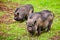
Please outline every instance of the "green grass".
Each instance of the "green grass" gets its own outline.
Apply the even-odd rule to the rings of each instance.
[[[0,12],[0,16],[2,16],[4,13],[5,12]]]
[[[56,34],[60,29],[60,17],[57,16],[60,16],[60,0],[36,0],[38,1],[34,0],[26,0],[28,1],[24,0],[25,1],[19,0],[12,0],[12,2],[21,4],[25,5],[23,4],[32,4],[34,7],[35,12],[41,11],[45,9],[53,11],[55,16],[54,19],[51,30],[49,31],[51,32],[47,32],[46,34],[46,32],[41,34],[39,37],[35,36],[31,37],[27,31],[26,28],[26,22],[25,24],[26,21],[22,23],[18,22],[13,23],[9,24],[5,24],[5,23],[0,24],[1,27],[3,32],[7,33],[9,35],[7,36],[6,34],[6,37],[2,36],[0,38],[2,40],[2,39],[7,40],[49,40],[49,38],[53,37],[55,34],[56,36]],[[2,16],[3,13],[4,15],[3,11],[0,15]]]

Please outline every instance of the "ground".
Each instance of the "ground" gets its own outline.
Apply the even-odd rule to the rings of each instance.
[[[34,0],[22,0],[24,1],[20,0],[11,0],[13,1],[5,2],[0,2],[0,40],[60,40],[60,0],[48,0],[50,1],[46,0],[36,0],[38,1]],[[32,36],[32,38],[28,32],[27,33],[26,27],[26,23],[25,22],[27,21],[25,21],[21,23],[14,20],[14,12],[16,8],[20,6],[25,5],[26,4],[32,4],[34,7],[35,12],[41,11],[47,9],[47,10],[51,10],[54,14],[54,18],[52,26],[50,32],[46,32],[42,33],[39,37],[37,36]]]

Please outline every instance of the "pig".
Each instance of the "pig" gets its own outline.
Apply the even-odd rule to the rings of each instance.
[[[14,19],[17,21],[27,20],[28,15],[29,15],[34,12],[34,9],[32,5],[31,4],[27,4],[25,5],[24,5],[20,7],[18,7],[15,11],[14,15]]]
[[[40,13],[41,12],[37,12],[30,14],[28,17],[28,18],[26,22],[28,32],[32,35],[34,34],[36,29],[35,28],[36,23],[37,19],[41,16]]]
[[[49,29],[50,31],[51,25],[53,21],[54,16],[52,12],[48,10],[44,10],[40,12],[37,12],[33,13],[28,16],[28,19],[26,23],[27,25],[27,29],[29,33],[33,35],[35,33],[37,33],[37,35],[40,35],[41,31],[46,30],[48,33]]]
[[[45,31],[49,31],[51,27],[52,21],[53,23],[54,16],[53,12],[52,12],[48,10],[45,10],[41,11],[41,13],[42,22],[41,25],[43,23],[42,27],[43,25],[43,30],[45,25],[45,29],[46,28],[48,29]]]

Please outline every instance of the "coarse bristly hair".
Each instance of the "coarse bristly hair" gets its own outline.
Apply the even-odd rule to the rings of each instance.
[[[14,19],[17,21],[21,21],[22,20],[27,19],[28,15],[34,12],[34,9],[32,5],[31,4],[28,4],[24,5],[20,7],[18,7],[15,11],[14,15]]]

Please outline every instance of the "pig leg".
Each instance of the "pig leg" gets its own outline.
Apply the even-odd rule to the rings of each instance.
[[[25,20],[27,20],[27,16],[25,16]]]
[[[34,35],[34,32],[30,32],[31,35]]]
[[[39,36],[41,32],[41,28],[42,27],[38,26],[37,31],[37,35]]]
[[[52,21],[50,21],[47,27],[47,31],[49,31],[51,27],[52,23]]]
[[[41,31],[44,31],[46,28],[41,27]]]

